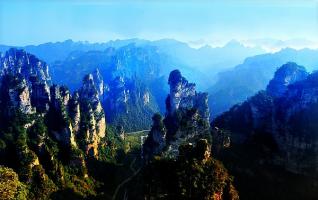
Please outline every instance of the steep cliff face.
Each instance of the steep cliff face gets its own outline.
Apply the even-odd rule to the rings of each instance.
[[[82,119],[81,113],[87,113],[86,110],[81,110],[81,104],[86,104],[93,105],[90,119],[95,125],[96,134],[100,137],[92,139],[89,144],[93,143],[98,147],[101,137],[105,136],[105,120],[99,100],[95,98],[96,89],[83,86],[86,89],[81,93],[82,97],[76,92],[72,98],[69,90],[65,86],[51,85],[50,77],[48,73],[48,66],[34,56],[22,50],[11,49],[0,58],[0,131],[0,165],[10,166],[19,174],[19,178],[30,186],[30,194],[27,194],[29,199],[48,199],[50,195],[58,189],[63,189],[66,182],[73,184],[72,177],[77,176],[85,185],[88,178],[84,153],[80,149],[83,142],[86,144],[86,140],[82,140],[78,135],[81,131],[85,131],[81,125]],[[91,155],[98,157],[97,147],[95,147],[95,152]]]
[[[0,83],[1,91],[0,102],[2,110],[4,117],[8,117],[12,116],[15,111],[17,107],[21,112],[26,114],[30,114],[34,113],[35,109],[32,107],[31,102],[31,96],[29,88],[27,85],[26,80],[20,77],[15,77],[7,74],[1,77],[1,85]]]
[[[90,156],[98,158],[98,149],[101,144],[101,140],[105,135],[106,128],[105,115],[100,100],[104,94],[104,84],[98,70],[84,78],[83,85],[81,89],[73,94],[64,86],[52,85],[47,64],[22,50],[11,49],[0,57],[0,147],[0,165],[11,166],[19,175],[22,181],[29,184],[33,194],[28,195],[28,199],[48,199],[50,195],[58,189],[64,190],[66,183],[79,188],[91,188],[83,190],[83,196],[93,192],[92,178],[88,176],[85,157]],[[77,183],[73,183],[75,175]]]
[[[107,111],[106,113],[108,121],[112,124],[116,126],[121,126],[127,131],[137,131],[145,129],[148,129],[151,123],[151,118],[153,114],[159,111],[159,109],[152,94],[142,81],[136,78],[129,79],[122,76],[118,76],[108,84],[108,89],[106,94],[105,92],[105,97],[104,106]]]
[[[168,83],[170,87],[170,93],[168,96],[168,98],[166,106],[167,110],[167,114],[170,115],[180,109],[190,109],[194,108],[197,109],[202,118],[203,118],[207,121],[209,121],[209,114],[208,101],[208,97],[207,93],[197,93],[195,88],[195,84],[194,83],[190,83],[183,77],[182,76],[180,71],[179,70],[175,70],[170,73]]]
[[[77,134],[79,132],[80,128],[80,124],[81,114],[79,98],[79,93],[77,92],[75,92],[70,100],[69,107],[70,118],[71,120],[74,133]]]
[[[169,98],[170,102],[168,102],[167,108],[168,114],[170,114],[176,111],[177,109],[182,108],[189,109],[193,107],[196,93],[195,88],[195,84],[193,83],[188,83],[188,81],[183,77],[182,76],[180,71],[179,70],[175,70],[170,73],[168,83],[170,87],[170,91]]]
[[[48,111],[49,109],[49,104],[51,100],[50,92],[50,88],[48,84],[45,82],[37,81],[35,77],[34,80],[32,83],[32,94],[31,98],[32,106],[34,106],[35,107],[37,112],[44,113]]]
[[[166,85],[162,86],[171,69],[171,63],[167,63],[167,55],[163,55],[156,47],[147,45],[142,47],[136,44],[129,44],[127,43],[119,48],[113,47],[107,48],[103,51],[75,52],[70,55],[66,60],[54,63],[52,68],[54,69],[53,78],[56,82],[65,84],[73,91],[82,86],[80,84],[83,76],[87,73],[93,73],[95,84],[102,86],[101,81],[96,80],[103,80],[104,86],[104,95],[102,95],[100,87],[96,87],[99,91],[102,104],[106,111],[107,120],[111,124],[123,126],[126,132],[137,131],[151,127],[151,118],[154,113],[165,110],[163,100],[165,99],[168,87]],[[142,96],[139,102],[130,101],[133,96]],[[121,91],[116,92],[120,84],[125,84]],[[92,72],[99,66],[99,73]],[[132,119],[137,120],[135,123],[131,123]],[[118,82],[118,79],[122,79],[123,83]],[[126,93],[120,96],[121,92]],[[121,101],[126,98],[128,101]],[[111,106],[113,108],[110,112]]]
[[[64,144],[65,145],[70,146],[77,147],[73,130],[71,122],[69,121],[69,117],[68,108],[70,97],[70,93],[68,89],[64,87],[56,86],[58,85],[53,85],[50,89],[51,97],[50,108],[47,116],[48,116],[50,122],[49,127],[54,136],[56,140]]]
[[[10,83],[3,83],[3,90],[8,90],[3,92],[9,94],[9,99],[3,100],[4,101],[8,101],[15,106],[19,105],[22,112],[29,114],[33,111],[31,110],[34,109],[38,112],[44,112],[48,110],[48,104],[50,100],[49,86],[51,81],[51,77],[49,76],[48,67],[46,63],[36,58],[35,56],[28,53],[23,50],[9,49],[0,59],[0,73],[2,77],[1,79],[7,79],[1,82],[7,81],[6,82],[10,81]],[[3,94],[4,98],[7,94]]]
[[[150,133],[144,145],[145,153],[152,152],[150,158],[155,155],[159,155],[163,154],[168,157],[174,157],[178,155],[179,146],[184,143],[194,142],[201,138],[209,138],[209,117],[210,115],[208,105],[208,95],[205,93],[200,93],[196,92],[195,85],[194,83],[189,83],[181,74],[180,70],[175,70],[170,73],[168,83],[170,86],[170,92],[166,100],[166,115],[163,121],[166,132],[166,137],[161,139],[161,142],[155,141],[152,131]],[[148,144],[155,143],[161,148],[156,147],[155,149],[149,150],[147,146]]]
[[[231,132],[231,140],[234,144],[243,143],[251,143],[255,138],[264,137],[272,141],[266,144],[265,139],[256,141],[260,146],[264,145],[272,151],[277,151],[271,162],[278,164],[295,173],[317,175],[318,169],[318,161],[315,155],[318,155],[318,139],[316,135],[318,131],[318,127],[315,122],[318,118],[317,114],[318,102],[318,72],[308,75],[304,68],[293,64],[289,63],[284,65],[275,73],[275,77],[269,84],[266,91],[259,93],[242,104],[234,107],[229,111],[217,118],[212,125],[227,130]]]
[[[104,97],[105,86],[103,78],[98,68],[97,67],[93,73],[92,73],[94,81],[95,86],[101,99],[102,101]]]
[[[51,77],[49,76],[48,65],[44,62],[40,60],[33,55],[28,53],[23,50],[20,50],[13,48],[9,50],[8,50],[1,59],[1,68],[2,74],[5,73],[9,73],[15,75],[20,75],[25,79],[27,80],[28,84],[32,82],[31,81],[32,77],[36,76],[39,80],[40,81],[50,82],[51,81]]]
[[[169,148],[168,152],[172,153],[173,155],[177,155],[178,151],[178,147],[181,143],[188,142],[192,142],[196,140],[201,137],[204,138],[209,134],[207,134],[209,127],[209,117],[210,115],[208,105],[208,97],[207,93],[198,93],[195,88],[195,83],[189,83],[181,74],[179,70],[173,70],[170,74],[168,83],[170,87],[170,93],[166,100],[166,107],[167,113],[164,122],[167,129],[167,141]]]
[[[0,87],[1,91],[0,100],[0,104],[1,118],[4,119],[14,115],[17,111],[23,114],[34,114],[46,118],[46,125],[48,126],[49,132],[53,135],[55,140],[62,144],[73,148],[77,148],[77,143],[82,141],[76,141],[76,136],[81,132],[86,132],[85,143],[85,149],[88,155],[88,146],[94,146],[93,156],[98,156],[97,147],[100,141],[105,135],[106,124],[104,111],[101,105],[100,99],[104,94],[104,85],[103,80],[98,70],[84,78],[83,85],[79,92],[75,92],[73,97],[65,86],[51,85],[51,78],[48,71],[48,67],[46,63],[38,59],[34,56],[22,50],[10,49],[0,58]],[[32,126],[32,123],[25,126],[28,127]],[[86,126],[82,125],[87,122]]]
[[[109,92],[108,96],[109,100],[109,106],[112,111],[120,113],[128,113],[128,108],[127,103],[129,99],[129,91],[130,90],[126,89],[125,83],[126,85],[124,78],[122,77],[117,77],[110,83],[109,88]]]
[[[198,110],[199,113],[204,120],[209,121],[210,115],[208,105],[208,97],[207,93],[196,92],[195,85],[194,83],[189,83],[181,74],[180,70],[175,70],[170,73],[168,83],[170,87],[170,94],[168,95],[166,104],[167,114],[170,115],[177,111],[177,110],[188,109],[188,110],[193,108]]]
[[[93,156],[98,156],[98,147],[101,138],[105,137],[106,123],[104,111],[99,100],[99,94],[94,82],[93,74],[89,74],[84,77],[82,86],[79,92],[79,98],[81,114],[81,123],[83,128],[82,132],[85,142],[85,148],[86,154]]]

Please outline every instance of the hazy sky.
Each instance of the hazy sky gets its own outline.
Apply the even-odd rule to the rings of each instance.
[[[264,38],[272,38],[285,40],[290,39],[296,39],[318,40],[318,3],[314,0],[255,0],[251,1],[243,0],[198,1],[198,0],[189,1],[173,0],[175,1],[134,0],[130,1],[126,0],[102,1],[95,0],[37,1],[0,0],[0,43],[12,45],[36,44],[51,41],[62,41],[66,39],[83,40],[94,42],[100,42],[112,39],[138,38],[151,39],[172,38],[184,41],[227,41],[233,39],[242,40]]]

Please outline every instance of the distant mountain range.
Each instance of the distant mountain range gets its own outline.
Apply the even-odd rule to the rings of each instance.
[[[256,47],[260,49],[264,50],[268,52],[277,52],[285,48],[302,49],[306,48],[317,49],[318,47],[318,41],[305,39],[301,38],[296,38],[284,40],[280,39],[270,38],[254,38],[252,39],[247,39],[231,40],[238,42],[238,43],[247,47]],[[223,47],[225,43],[223,42],[225,41],[217,40],[212,40],[201,39],[197,40],[193,40],[187,42],[191,47],[198,48],[202,47],[208,44],[209,45],[213,47]]]
[[[244,45],[237,41],[233,40],[222,47],[218,47],[204,46],[200,48],[192,48],[186,43],[171,39],[165,39],[153,41],[138,39],[129,39],[125,40],[116,40],[103,43],[75,42],[71,40],[67,40],[63,42],[49,43],[20,47],[37,56],[49,64],[52,76],[53,83],[68,85],[71,91],[80,88],[82,77],[98,68],[106,84],[108,84],[119,76],[125,79],[141,79],[146,88],[149,88],[151,94],[155,97],[157,102],[161,102],[158,106],[162,112],[165,106],[162,103],[168,90],[165,81],[168,77],[170,71],[177,69],[181,70],[186,77],[192,82],[196,82],[198,89],[209,92],[211,114],[212,118],[227,110],[232,106],[245,100],[260,90],[265,88],[267,83],[273,76],[276,69],[280,66],[288,62],[296,62],[304,66],[310,71],[317,69],[318,59],[317,60],[318,51],[308,49],[296,50],[287,48],[275,53],[266,53],[264,49],[256,47],[252,48],[245,46],[249,42],[260,44],[296,44],[298,41],[278,41],[267,39],[252,41],[243,41]],[[0,51],[3,52],[11,46],[0,45]],[[301,40],[297,44],[304,44]]]
[[[244,101],[249,97],[253,95],[260,90],[265,89],[268,82],[272,79],[277,68],[288,62],[295,62],[306,67],[308,71],[318,70],[318,50],[305,49],[297,50],[287,48],[275,53],[269,53],[247,58],[243,63],[228,71],[220,73],[218,77],[218,82],[208,90],[210,97],[210,107],[212,111],[212,118],[228,110],[231,106]]]
[[[264,38],[260,39],[252,39],[239,41],[243,44],[247,46],[256,46],[271,52],[276,51],[278,51],[285,48],[292,48],[296,49],[311,48],[315,49],[318,48],[318,42],[304,39],[295,39],[283,40],[267,38]]]
[[[103,43],[75,42],[71,40],[67,40],[63,42],[59,42],[51,43],[51,42],[38,45],[31,45],[20,47],[36,56],[50,64],[58,61],[62,61],[66,59],[71,55],[90,51],[103,51],[111,47],[115,49],[121,48],[130,44],[133,44],[138,47],[145,47],[152,46],[156,47],[159,54],[169,55],[169,56],[173,63],[166,63],[175,68],[181,68],[182,66],[186,66],[195,70],[201,72],[201,76],[205,75],[205,78],[209,78],[211,82],[215,80],[215,75],[219,72],[232,67],[242,62],[247,57],[264,53],[266,52],[260,48],[253,48],[247,47],[234,40],[231,41],[223,47],[217,47],[205,46],[198,49],[192,48],[186,43],[171,39],[165,39],[153,41],[138,39],[129,39],[125,40],[113,40]],[[3,52],[13,46],[0,45],[0,51]],[[201,84],[199,81],[198,86],[203,89],[208,87],[207,83]]]

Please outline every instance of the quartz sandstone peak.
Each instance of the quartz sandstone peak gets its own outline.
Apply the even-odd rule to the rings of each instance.
[[[106,126],[105,114],[99,99],[99,94],[96,87],[94,80],[94,76],[91,74],[89,74],[84,77],[82,86],[79,92],[80,111],[82,119],[86,119],[87,120],[80,123],[86,123],[82,126],[86,127],[84,131],[84,138],[86,146],[85,148],[86,154],[97,157],[98,155],[98,145],[100,144],[100,140],[105,136]],[[77,124],[75,119],[78,114],[74,114],[74,118],[73,123]],[[75,108],[76,110],[76,105]]]
[[[152,128],[144,145],[144,157],[146,162],[156,155],[163,155],[169,157],[176,157],[179,153],[179,146],[182,144],[195,142],[199,139],[206,138],[209,134],[209,119],[210,115],[208,105],[208,97],[207,93],[203,93],[197,92],[194,83],[190,83],[184,78],[179,70],[175,70],[170,73],[168,81],[170,88],[170,92],[167,97],[166,102],[166,115],[163,121],[162,128],[158,125],[161,119],[159,115],[154,115]]]
[[[207,121],[209,121],[210,113],[209,114],[208,101],[208,94],[206,93],[196,92],[196,86],[194,83],[190,83],[182,76],[180,71],[179,70],[175,70],[170,73],[168,83],[170,86],[170,93],[167,100],[167,106],[166,104],[168,114],[173,114],[176,110],[181,109],[193,109],[191,108],[197,109],[202,118],[203,118]]]
[[[48,71],[48,65],[44,62],[40,60],[33,55],[28,53],[23,50],[19,50],[14,48],[10,48],[0,59],[0,75],[2,76],[2,80],[14,79],[17,81],[11,81],[7,84],[3,83],[2,85],[4,86],[3,90],[10,90],[11,104],[16,105],[22,105],[22,107],[20,106],[22,112],[28,114],[30,113],[32,109],[38,112],[45,112],[48,110],[48,106],[50,99],[50,95],[49,86],[51,82],[51,78]]]

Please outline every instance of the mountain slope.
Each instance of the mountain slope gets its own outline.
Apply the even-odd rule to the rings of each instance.
[[[15,182],[20,181],[27,185],[24,194],[26,199],[50,199],[51,195],[60,195],[67,187],[70,191],[69,195],[74,193],[82,197],[96,195],[94,181],[87,173],[86,158],[98,159],[99,153],[99,148],[102,144],[102,140],[105,136],[106,126],[104,110],[101,106],[92,75],[87,75],[84,79],[80,91],[71,95],[69,90],[65,87],[51,84],[51,80],[48,65],[37,57],[23,50],[9,49],[0,60],[0,164],[12,168],[20,177]]]
[[[272,79],[277,68],[288,62],[294,62],[307,67],[307,70],[311,71],[317,69],[318,65],[318,51],[316,50],[305,49],[301,50],[285,49],[279,52],[271,54],[265,54],[247,58],[244,63],[237,66],[233,69],[219,74],[218,80],[215,85],[211,87],[208,91],[210,95],[210,107],[213,112],[212,116],[215,117],[228,109],[232,106],[245,100],[260,90],[265,89],[268,82]]]
[[[316,146],[318,129],[317,125],[318,109],[318,78],[318,73],[314,72],[310,74],[305,71],[304,67],[291,63],[287,63],[277,70],[274,77],[270,82],[266,91],[261,91],[241,104],[234,106],[228,111],[218,117],[213,121],[212,126],[217,127],[213,132],[214,148],[215,156],[223,161],[226,167],[236,176],[241,197],[247,199],[315,199],[317,187],[316,185],[318,172],[317,157],[318,151]],[[289,188],[289,193],[283,193],[287,188]]]
[[[222,200],[229,199],[233,200],[239,199],[238,195],[230,177],[226,170],[219,161],[215,160],[211,155],[210,137],[209,130],[209,114],[207,94],[205,93],[196,92],[195,84],[187,81],[181,74],[180,70],[175,70],[170,73],[168,82],[170,87],[170,92],[167,97],[166,102],[166,115],[164,119],[158,114],[153,115],[153,125],[143,145],[142,153],[145,164],[142,175],[145,182],[144,192],[146,196],[152,199],[157,199],[163,197],[166,199],[216,199]]]

